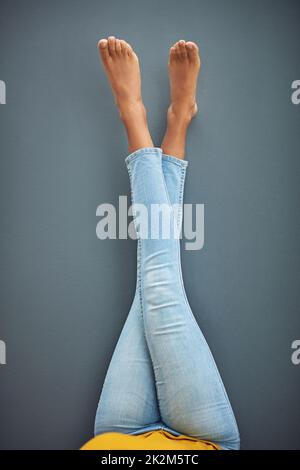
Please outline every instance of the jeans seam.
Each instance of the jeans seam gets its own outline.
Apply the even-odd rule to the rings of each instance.
[[[177,219],[178,230],[180,234],[180,232],[182,228],[183,207],[183,196],[184,186],[185,174],[186,170],[185,167],[181,166],[181,174],[179,192],[179,211]]]
[[[140,311],[141,318],[143,318],[142,304],[141,295],[141,243],[137,233],[138,240],[137,238],[137,287],[139,295]],[[130,187],[131,199],[134,206],[134,201],[132,187],[132,175],[130,166],[128,166],[128,171],[130,183]],[[133,210],[133,217],[135,220],[135,215]],[[145,330],[144,332],[144,337],[145,335]]]

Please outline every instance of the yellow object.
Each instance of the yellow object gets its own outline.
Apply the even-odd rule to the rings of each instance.
[[[219,447],[215,444],[208,441],[198,440],[195,438],[183,435],[175,436],[163,430],[158,430],[136,435],[131,435],[111,432],[98,435],[86,443],[81,449],[82,450],[154,450],[175,450],[179,449],[192,450],[219,450]]]

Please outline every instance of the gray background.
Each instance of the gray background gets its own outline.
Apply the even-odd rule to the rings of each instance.
[[[99,38],[112,34],[125,38],[134,45],[141,59],[144,98],[155,144],[160,145],[168,102],[167,58],[169,45],[182,38],[200,43],[203,64],[198,97],[200,113],[191,126],[187,151],[190,164],[186,188],[186,202],[205,203],[205,248],[198,252],[183,251],[182,258],[187,293],[196,317],[211,346],[235,410],[241,433],[243,448],[300,448],[299,423],[300,416],[299,385],[300,367],[291,364],[291,342],[300,337],[299,294],[299,140],[300,106],[291,105],[291,82],[300,78],[300,5],[298,1],[268,0],[106,1],[94,0],[30,1],[2,0],[0,6],[0,78],[7,83],[7,104],[0,107],[1,306],[0,337],[7,345],[7,366],[0,366],[0,448],[77,448],[92,436],[94,414],[107,366],[131,303],[135,282],[135,241],[99,241],[96,237],[96,207],[103,202],[117,203],[119,195],[129,194],[128,179],[123,159],[126,155],[126,139],[99,61],[96,45]]]

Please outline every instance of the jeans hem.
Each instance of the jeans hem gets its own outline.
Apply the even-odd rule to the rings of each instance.
[[[176,157],[166,154],[163,153],[162,156],[163,160],[164,160],[177,165],[185,168],[187,167],[189,162],[186,160],[180,159]]]
[[[125,163],[127,166],[134,160],[139,157],[143,155],[149,155],[162,157],[162,152],[161,148],[157,147],[147,148],[149,147],[146,148],[141,148],[135,151],[128,155],[125,159]]]

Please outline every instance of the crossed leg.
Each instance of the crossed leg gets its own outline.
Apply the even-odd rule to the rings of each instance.
[[[215,442],[225,448],[239,448],[238,431],[232,410],[221,379],[207,344],[192,314],[185,295],[181,274],[179,242],[173,238],[165,240],[160,236],[158,240],[140,238],[138,242],[138,276],[136,293],[133,304],[114,353],[104,384],[96,417],[95,430],[96,434],[108,431],[117,431],[132,434],[162,427],[178,434],[185,434]],[[131,47],[123,41],[110,38],[99,43],[100,51],[128,137],[130,155],[126,160],[129,173],[134,204],[143,204],[149,208],[153,204],[171,204],[179,200],[181,204],[186,161],[181,160],[184,156],[186,129],[196,111],[195,94],[199,63],[195,58],[198,54],[198,46],[181,41],[171,48],[169,68],[171,83],[171,103],[168,113],[168,125],[162,147],[165,152],[171,151],[176,158],[163,156],[161,150],[153,147],[147,124],[145,111],[141,98],[138,60]],[[176,172],[168,172],[168,168],[176,168]],[[123,81],[117,80],[122,72]]]
[[[158,429],[166,426],[162,423],[158,403],[153,368],[145,336],[140,297],[140,240],[138,240],[137,284],[133,302],[115,349],[106,375],[98,407],[95,423],[95,434],[112,431],[116,432],[133,433],[145,432],[145,430]],[[187,162],[165,154],[162,157],[162,167],[170,202],[182,209],[183,193]],[[179,210],[178,227],[181,227],[181,210]]]

